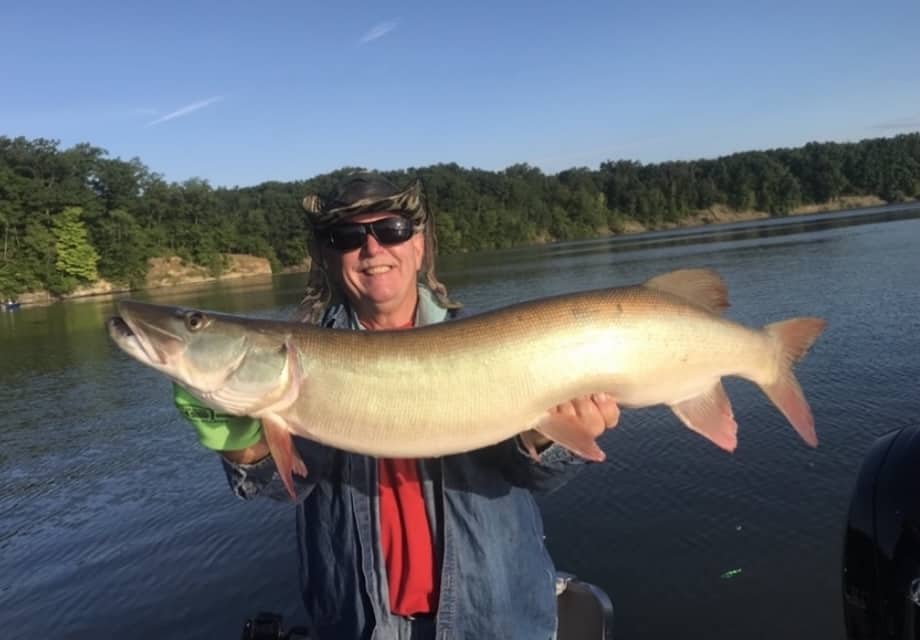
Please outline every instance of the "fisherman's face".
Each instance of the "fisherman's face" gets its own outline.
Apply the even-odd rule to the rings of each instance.
[[[360,248],[342,253],[329,248],[325,249],[329,273],[338,279],[343,291],[363,323],[382,324],[403,323],[412,319],[417,301],[417,276],[424,254],[424,234],[416,233],[408,240],[398,244],[383,245],[370,233]],[[347,220],[356,223],[366,223],[399,216],[393,213],[380,212],[359,214]]]

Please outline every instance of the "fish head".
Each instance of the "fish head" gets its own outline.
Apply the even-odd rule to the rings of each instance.
[[[251,414],[282,392],[290,376],[285,337],[267,330],[263,321],[192,309],[122,300],[118,305],[119,315],[108,320],[107,327],[111,338],[124,352],[138,361],[166,375],[214,408],[238,415]]]

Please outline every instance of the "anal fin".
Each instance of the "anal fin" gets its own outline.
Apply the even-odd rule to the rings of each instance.
[[[293,439],[290,432],[286,427],[284,419],[275,414],[266,414],[261,418],[266,441],[277,468],[280,477],[290,496],[296,501],[297,497],[293,479],[294,473],[305,478],[308,472],[305,464],[293,444]]]
[[[672,410],[688,428],[699,433],[721,448],[731,452],[737,447],[737,424],[734,419],[730,401],[720,381],[710,391],[672,406]]]

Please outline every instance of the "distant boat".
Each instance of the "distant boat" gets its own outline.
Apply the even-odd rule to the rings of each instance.
[[[3,309],[7,311],[13,311],[18,309],[22,306],[20,302],[15,302],[9,299],[9,301],[2,303]]]

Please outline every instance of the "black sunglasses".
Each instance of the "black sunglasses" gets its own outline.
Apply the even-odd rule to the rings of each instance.
[[[391,217],[367,223],[347,223],[337,224],[326,228],[317,234],[325,239],[328,246],[342,253],[355,250],[363,246],[369,233],[382,245],[394,245],[402,243],[411,238],[415,230],[411,221],[402,217]]]

